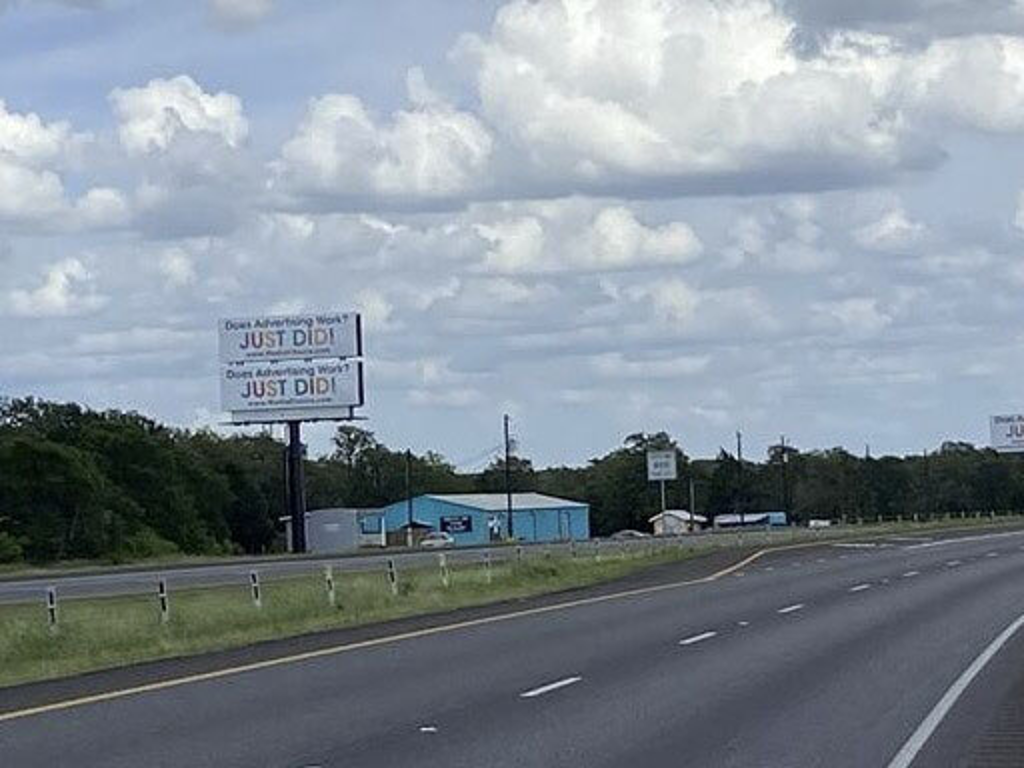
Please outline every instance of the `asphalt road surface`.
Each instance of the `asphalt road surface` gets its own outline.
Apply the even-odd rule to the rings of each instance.
[[[591,599],[480,621],[339,648],[309,657],[107,699],[30,712],[18,689],[0,692],[0,761],[4,767],[157,768],[164,766],[235,768],[486,766],[772,766],[776,767],[1024,766],[1024,630],[1017,632],[1024,609],[1024,531],[948,539],[896,539],[872,545],[829,545],[772,553],[718,578]]]

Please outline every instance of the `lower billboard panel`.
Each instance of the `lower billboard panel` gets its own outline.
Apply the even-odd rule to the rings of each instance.
[[[351,415],[351,409],[364,403],[362,363],[357,361],[323,361],[230,365],[222,366],[220,384],[222,409],[230,413],[234,423],[248,423],[343,418]]]

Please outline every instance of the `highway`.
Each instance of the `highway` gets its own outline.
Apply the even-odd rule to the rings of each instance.
[[[437,550],[401,550],[385,552],[371,550],[357,555],[314,556],[298,558],[267,558],[186,566],[112,568],[84,573],[55,573],[21,578],[0,578],[0,604],[43,601],[48,587],[55,586],[61,598],[84,598],[153,593],[159,578],[165,578],[171,590],[248,584],[250,570],[258,570],[262,579],[273,580],[317,573],[328,563],[339,572],[350,571],[385,570],[387,558],[393,558],[399,568],[432,567],[436,562]],[[515,556],[515,547],[497,546],[488,548],[448,549],[445,554],[453,564],[479,562],[488,554],[496,561]],[[735,546],[737,533],[717,532],[683,537],[672,540],[673,545],[690,548]],[[742,534],[747,540],[765,544],[787,541],[794,535],[808,535],[814,532],[784,529],[775,531],[749,530]],[[646,547],[650,540],[599,543],[594,541],[578,543],[579,551],[591,553],[599,545],[608,553],[620,547]],[[522,545],[527,558],[541,550],[568,553],[569,543],[561,542],[541,545]]]
[[[338,645],[269,663],[176,680],[172,663],[158,682],[141,691],[119,692],[115,673],[104,696],[75,702],[76,684],[25,687],[0,692],[0,765],[22,768],[91,767],[324,768],[426,766],[827,766],[831,768],[1023,765],[1024,749],[1024,619],[1024,531],[951,537],[902,537],[880,542],[828,544],[771,552],[729,569],[717,560],[713,578],[695,578],[693,561],[659,571],[657,583],[625,584],[618,595],[606,589],[519,605],[475,618],[431,619],[400,634],[338,635]],[[95,692],[103,677],[91,677],[78,695]]]

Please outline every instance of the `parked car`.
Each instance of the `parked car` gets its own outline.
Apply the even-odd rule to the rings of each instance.
[[[441,531],[428,533],[421,541],[419,545],[423,548],[434,549],[454,546],[455,542],[454,537],[449,533]]]
[[[632,540],[649,538],[651,534],[631,529],[624,529],[612,534],[609,538],[616,541],[625,540]]]

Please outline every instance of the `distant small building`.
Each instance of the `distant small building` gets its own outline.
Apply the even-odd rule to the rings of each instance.
[[[651,525],[655,535],[681,535],[695,530],[699,530],[707,524],[707,517],[693,514],[686,510],[666,510],[651,517],[647,520]]]
[[[785,512],[757,512],[759,513],[731,514],[718,515],[714,519],[714,528],[757,527],[769,526],[774,527],[783,527],[789,524],[788,517]]]
[[[424,494],[411,499],[411,520],[408,500],[399,501],[361,519],[362,532],[367,535],[383,523],[390,541],[397,538],[392,532],[404,531],[411,521],[414,529],[446,532],[453,536],[457,545],[483,545],[507,538],[507,499],[504,493],[483,493],[479,494]],[[512,494],[513,522],[512,528],[515,539],[528,542],[546,542],[589,539],[590,533],[588,504],[532,492]]]
[[[321,554],[354,551],[362,546],[384,546],[384,536],[379,526],[373,531],[372,520],[379,519],[379,509],[344,508],[327,508],[306,511],[306,532],[307,552]],[[286,540],[290,544],[292,540],[290,517],[284,517]],[[372,521],[367,525],[368,531],[364,531],[364,521]]]

